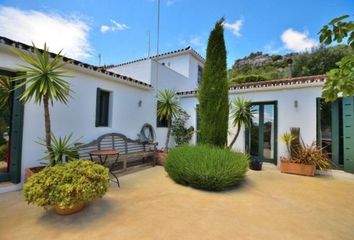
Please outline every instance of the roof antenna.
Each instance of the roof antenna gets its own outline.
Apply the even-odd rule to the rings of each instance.
[[[148,52],[147,57],[150,58],[150,54],[151,40],[150,31],[147,31],[148,39]]]
[[[156,74],[156,82],[155,86],[156,90],[156,97],[158,97],[158,89],[159,71],[159,65],[160,65],[158,61],[159,54],[159,50],[160,26],[160,0],[158,0],[157,3],[158,4],[157,9],[157,36],[156,55],[156,61],[157,65]]]

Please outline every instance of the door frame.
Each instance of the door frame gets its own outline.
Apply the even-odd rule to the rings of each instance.
[[[17,183],[21,182],[21,170],[22,148],[23,127],[24,111],[24,106],[18,99],[20,95],[24,92],[25,86],[17,89],[13,91],[11,99],[11,106],[10,111],[11,115],[10,120],[10,135],[10,164],[9,171],[5,173],[0,173],[0,182],[9,181],[13,183]],[[0,69],[0,75],[11,77],[16,77],[19,73],[4,70]],[[19,83],[17,80],[14,84],[15,85]]]
[[[251,106],[258,105],[259,105],[259,121],[258,142],[259,142],[258,147],[258,155],[257,159],[262,162],[269,162],[274,164],[277,165],[278,151],[278,101],[265,101],[263,102],[252,102]],[[274,150],[273,148],[274,154],[272,159],[270,159],[264,158],[263,154],[264,144],[264,105],[273,105],[274,107],[274,134],[273,138],[274,146]],[[246,151],[249,155],[250,153],[250,145],[251,137],[249,129],[247,128],[245,132],[245,153]]]

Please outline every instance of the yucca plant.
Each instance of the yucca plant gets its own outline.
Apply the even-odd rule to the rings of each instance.
[[[78,157],[78,153],[77,152],[79,145],[77,144],[78,140],[72,141],[72,133],[67,136],[57,138],[54,134],[52,134],[51,139],[51,147],[52,151],[51,153],[47,150],[41,160],[49,160],[51,156],[53,157],[50,163],[51,167],[66,160],[68,161],[79,158]],[[43,140],[36,143],[46,147],[46,143],[45,140]]]
[[[311,144],[306,144],[302,141],[301,147],[297,149],[296,150],[294,155],[291,159],[291,162],[308,165],[313,165],[320,169],[325,171],[330,169],[331,167],[331,162],[328,155],[324,150],[323,152],[324,149],[317,146],[316,142],[312,142]]]
[[[251,102],[243,98],[235,98],[231,105],[232,109],[231,110],[231,117],[233,121],[233,126],[236,127],[237,125],[237,130],[235,135],[228,148],[232,148],[238,137],[242,126],[243,125],[247,128],[251,127],[251,122],[254,112],[252,109]]]
[[[177,117],[180,107],[177,97],[177,95],[176,91],[168,89],[161,91],[159,93],[157,104],[157,115],[160,120],[162,120],[166,119],[168,124],[168,128],[166,140],[165,145],[165,150],[168,150],[168,146],[171,133],[171,129],[172,121],[173,118]]]
[[[0,108],[2,109],[6,109],[9,107],[10,103],[11,87],[11,82],[9,78],[4,76],[0,76]]]
[[[290,156],[291,151],[290,146],[291,142],[295,140],[295,136],[290,133],[286,132],[284,133],[280,136],[280,139],[286,144],[287,150]]]
[[[45,125],[45,144],[49,154],[50,164],[55,160],[51,143],[52,138],[51,135],[51,126],[49,105],[56,101],[66,104],[68,103],[68,99],[70,95],[70,84],[65,80],[63,78],[69,77],[63,69],[66,64],[61,55],[62,50],[52,59],[48,47],[44,43],[44,49],[39,51],[33,43],[34,54],[29,54],[14,48],[14,52],[25,61],[26,65],[20,65],[19,72],[24,73],[12,80],[17,81],[22,81],[16,85],[15,89],[27,86],[23,93],[19,98],[19,100],[24,103],[30,102],[33,97],[35,103],[40,105],[43,101]]]

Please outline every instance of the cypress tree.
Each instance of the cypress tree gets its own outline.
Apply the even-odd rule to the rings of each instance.
[[[222,18],[216,23],[214,28],[211,32],[208,41],[206,60],[198,92],[200,121],[200,139],[201,143],[215,145],[224,148],[227,142],[228,120],[229,111],[228,94],[227,72],[226,51],[224,37],[224,30],[223,25],[224,19]]]

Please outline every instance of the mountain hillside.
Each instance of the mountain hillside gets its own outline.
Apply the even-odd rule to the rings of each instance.
[[[236,60],[234,64],[228,73],[229,80],[230,84],[237,83],[260,81],[275,79],[286,78],[288,77],[288,61],[290,58],[293,62],[292,67],[292,76],[294,77],[325,74],[331,69],[336,67],[335,63],[339,61],[343,57],[353,53],[351,49],[347,46],[341,45],[337,45],[337,46],[325,48],[326,47],[319,47],[309,52],[299,53],[293,53],[282,55],[271,55],[260,52],[251,53],[249,56]]]

